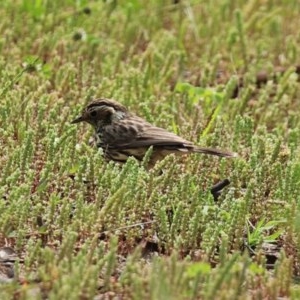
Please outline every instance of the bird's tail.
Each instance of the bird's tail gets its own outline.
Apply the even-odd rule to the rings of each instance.
[[[213,155],[221,157],[226,157],[228,158],[233,157],[237,157],[238,155],[237,153],[233,152],[226,151],[217,149],[201,147],[195,147],[193,150],[194,152],[206,154]]]

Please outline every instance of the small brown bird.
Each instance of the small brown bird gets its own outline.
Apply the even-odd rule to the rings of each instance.
[[[157,127],[149,123],[143,119],[129,112],[126,107],[114,100],[108,99],[97,99],[86,106],[83,110],[82,115],[72,121],[72,124],[84,121],[92,125],[95,130],[95,138],[97,147],[102,148],[106,159],[121,162],[125,162],[129,156],[135,157],[138,161],[142,161],[148,149],[152,146],[153,150],[149,163],[150,168],[159,160],[172,153],[176,154],[199,153],[214,155],[221,157],[236,157],[236,153],[229,152],[216,149],[200,147],[162,128]]]

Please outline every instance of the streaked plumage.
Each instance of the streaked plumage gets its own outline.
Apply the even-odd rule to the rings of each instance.
[[[96,145],[103,149],[104,154],[107,159],[121,162],[125,162],[130,155],[141,161],[149,148],[153,145],[153,152],[149,163],[152,167],[158,160],[162,159],[167,155],[171,153],[179,154],[192,153],[200,153],[214,155],[222,157],[236,157],[235,153],[209,148],[200,147],[162,128],[154,126],[143,119],[131,113],[122,105],[114,100],[108,99],[97,99],[85,107],[81,116],[71,122],[76,123],[85,121],[92,125],[95,130]]]
[[[14,265],[15,262],[18,258],[16,254],[12,248],[10,247],[1,247],[0,250],[0,284],[12,282],[15,278]]]

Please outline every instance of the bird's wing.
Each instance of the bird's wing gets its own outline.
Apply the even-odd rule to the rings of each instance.
[[[139,144],[139,146],[160,146],[181,147],[191,147],[192,143],[180,137],[173,133],[161,128],[153,126],[147,128],[142,132],[140,134],[136,140],[135,143]]]
[[[162,128],[157,127],[150,124],[141,119],[140,122],[140,126],[135,123],[126,122],[119,122],[118,125],[114,124],[111,128],[107,128],[107,134],[109,135],[110,145],[114,148],[133,148],[140,147],[161,146],[173,148],[188,148],[193,147],[192,143]]]
[[[173,133],[161,128],[152,125],[141,118],[138,123],[136,118],[134,122],[126,121],[115,124],[106,128],[106,132],[103,142],[106,148],[124,150],[143,147],[147,148],[151,146],[156,147],[163,147],[164,150],[187,152],[191,151],[201,153],[219,156],[222,157],[235,157],[238,155],[232,152],[209,148],[195,146],[190,142],[180,137]]]

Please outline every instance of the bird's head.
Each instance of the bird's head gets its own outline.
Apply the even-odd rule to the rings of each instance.
[[[92,102],[85,107],[82,112],[80,116],[75,119],[71,122],[73,124],[81,122],[86,122],[92,125],[96,130],[106,125],[108,125],[115,120],[121,119],[128,114],[128,110],[122,105],[115,100],[107,99],[97,99]]]

